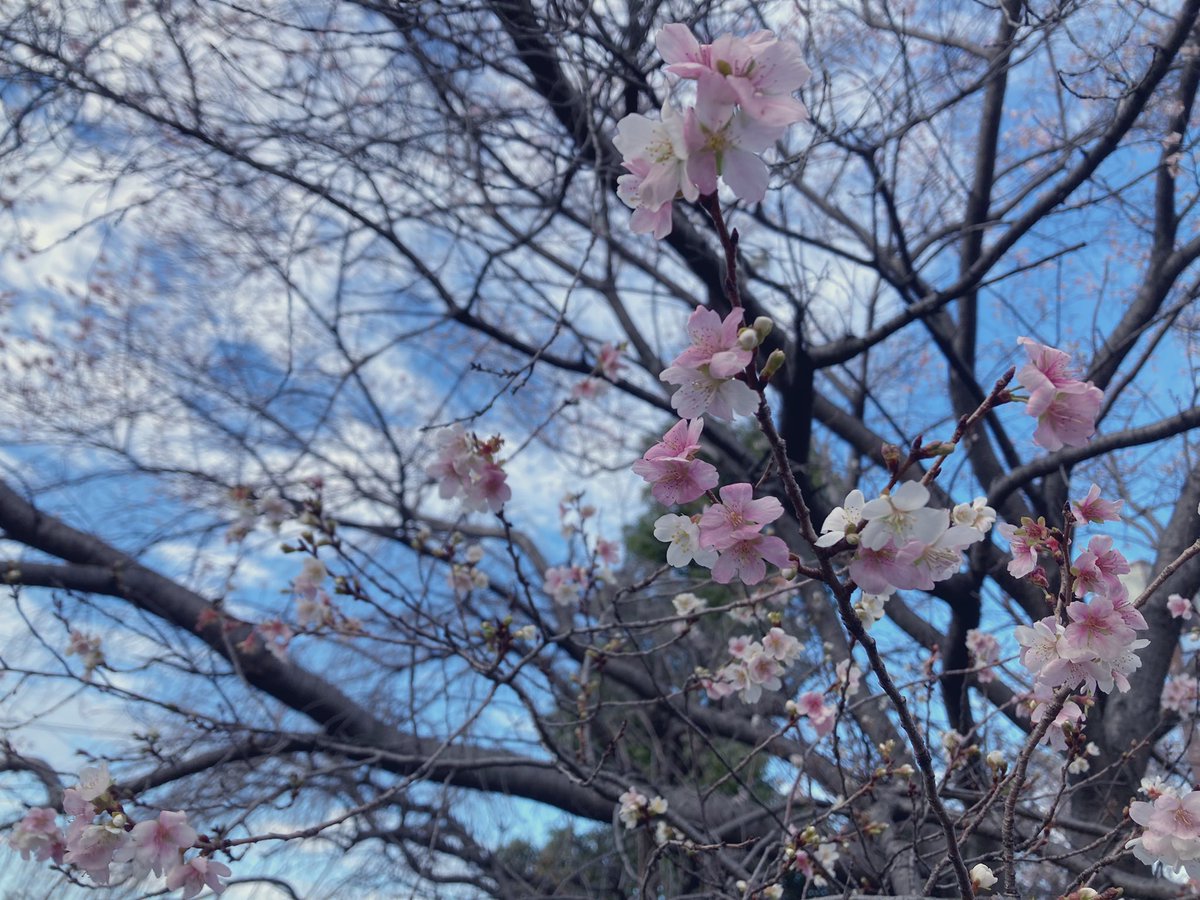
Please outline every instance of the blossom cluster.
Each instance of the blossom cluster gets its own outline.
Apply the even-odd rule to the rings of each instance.
[[[64,791],[63,812],[72,819],[64,832],[57,823],[57,811],[47,807],[31,809],[13,829],[8,842],[24,859],[50,860],[85,871],[96,884],[108,885],[113,864],[124,864],[129,878],[140,879],[150,875],[165,876],[168,890],[182,889],[182,898],[192,898],[206,886],[218,894],[226,888],[220,879],[231,874],[229,867],[203,854],[185,860],[184,853],[197,844],[198,834],[188,823],[185,811],[161,811],[157,818],[131,823],[113,792],[113,782],[106,764],[81,770],[79,785]]]
[[[667,801],[660,796],[656,796],[651,800],[635,788],[631,787],[619,797],[618,815],[626,829],[632,829],[656,816],[664,815],[668,807]]]
[[[512,496],[511,488],[506,483],[507,476],[497,459],[502,442],[501,437],[495,436],[483,441],[457,424],[445,428],[439,435],[435,461],[426,468],[426,473],[439,484],[439,496],[445,499],[461,498],[464,510],[478,513],[488,509],[497,513]]]
[[[995,520],[995,513],[982,497],[969,504],[960,504],[950,510],[927,507],[931,492],[920,482],[909,481],[869,502],[857,488],[848,494],[842,506],[837,508],[824,520],[817,546],[831,548],[844,544],[856,550],[849,566],[849,574],[866,595],[876,598],[888,597],[897,589],[931,590],[935,583],[946,579],[960,570],[965,548],[983,539]]]
[[[807,81],[810,73],[794,43],[776,38],[770,31],[759,31],[744,37],[723,34],[710,44],[701,44],[686,25],[675,23],[662,27],[655,41],[668,73],[695,84],[695,103],[678,112],[667,100],[657,121],[636,113],[621,119],[614,145],[622,153],[625,172],[618,180],[618,197],[633,210],[630,226],[635,233],[651,233],[663,239],[672,230],[672,203],[678,196],[689,201],[717,192],[719,178],[739,197],[750,202],[761,202],[767,189],[768,169],[759,155],[783,136],[789,126],[806,118],[805,107],[791,95]]]
[[[728,649],[731,661],[723,666],[710,678],[703,678],[702,683],[709,697],[716,700],[739,692],[744,703],[754,703],[761,697],[763,690],[778,691],[781,687],[780,677],[798,658],[802,649],[799,641],[778,627],[772,627],[760,642],[748,634],[729,638]]]
[[[1129,563],[1107,536],[1093,536],[1085,550],[1076,555],[1068,570],[1075,601],[1066,604],[1063,618],[1051,614],[1030,626],[1018,625],[1014,633],[1021,648],[1021,663],[1034,676],[1032,721],[1039,722],[1058,688],[1082,685],[1088,693],[1130,690],[1129,676],[1141,665],[1136,652],[1150,642],[1137,638],[1137,632],[1149,627],[1141,612],[1133,605],[1122,577],[1130,572]],[[1014,552],[1008,570],[1019,577],[1040,571],[1039,554],[1061,555],[1067,551],[1060,533],[1028,518],[1018,527],[1003,525],[1000,532],[1009,540]],[[1057,714],[1047,734],[1052,746],[1064,750],[1066,746],[1065,727],[1078,728],[1085,715],[1078,703],[1068,700]],[[1119,505],[1101,500],[1094,485],[1087,498],[1074,504],[1084,522],[1116,521],[1120,518]]]

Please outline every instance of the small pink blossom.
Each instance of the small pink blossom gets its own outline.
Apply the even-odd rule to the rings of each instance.
[[[836,707],[826,705],[822,694],[815,691],[807,691],[800,696],[796,702],[797,710],[801,716],[807,717],[819,736],[825,736],[832,731],[836,723]]]
[[[1037,418],[1038,426],[1034,434],[1034,442],[1051,452],[1066,446],[1083,446],[1095,431],[1095,423],[1103,398],[1103,392],[1091,384],[1076,380],[1072,371],[1068,354],[1022,337],[1017,341],[1024,346],[1031,361],[1017,372],[1017,381],[1031,393],[1025,412]]]
[[[681,420],[669,429],[660,442],[655,444],[645,452],[643,458],[647,460],[663,458],[679,458],[692,459],[701,448],[700,437],[704,427],[703,417],[690,420]]]
[[[638,234],[651,234],[660,241],[672,232],[673,226],[673,203],[665,202],[653,207],[649,206],[648,193],[644,191],[643,187],[654,171],[653,165],[644,159],[623,160],[622,166],[628,170],[618,178],[617,194],[624,204],[633,209],[629,225],[631,232]]]
[[[696,106],[688,110],[684,118],[684,138],[687,150],[687,175],[703,195],[717,192],[717,178],[721,178],[736,196],[753,203],[760,202],[764,198],[768,184],[768,168],[758,154],[768,148],[781,137],[786,127],[767,124],[742,110],[731,110],[738,97],[719,74],[707,72],[699,76]]]
[[[109,870],[114,854],[128,841],[128,834],[122,829],[110,824],[85,825],[79,829],[70,829],[68,834],[67,851],[64,856],[64,862],[86,871],[96,884],[108,884],[110,874]]]
[[[1072,621],[1067,626],[1063,636],[1062,654],[1066,659],[1081,660],[1094,657],[1102,660],[1115,659],[1136,637],[1135,631],[1125,624],[1119,612],[1115,611],[1111,599],[1099,595],[1089,603],[1076,601],[1067,606],[1067,614]]]
[[[601,375],[610,381],[616,381],[625,367],[625,363],[621,360],[621,349],[611,343],[606,342],[601,347],[598,353],[597,367]]]
[[[772,496],[753,500],[753,487],[748,482],[723,486],[719,493],[722,502],[708,507],[700,518],[701,541],[704,546],[722,550],[740,541],[752,540],[765,525],[778,519],[783,513],[782,504]]]
[[[758,534],[752,538],[740,540],[721,549],[719,557],[712,569],[712,577],[717,583],[728,584],[737,576],[745,585],[753,585],[762,581],[766,575],[765,562],[770,562],[780,568],[788,567],[790,559],[788,548],[784,541],[777,537]]]
[[[632,466],[633,472],[651,484],[651,494],[661,503],[668,506],[687,503],[697,499],[718,484],[719,476],[714,466],[701,460],[678,458],[637,459]]]
[[[1200,684],[1195,677],[1185,674],[1181,674],[1168,679],[1164,685],[1161,697],[1161,705],[1163,709],[1175,712],[1181,715],[1190,714],[1195,714],[1200,703]]]
[[[915,589],[919,579],[917,574],[913,568],[899,560],[900,552],[893,543],[889,542],[883,548],[873,549],[860,545],[849,567],[850,576],[865,593],[875,595],[890,594],[897,589]]]
[[[972,655],[976,671],[976,677],[979,682],[986,683],[995,679],[994,667],[999,659],[1000,646],[998,640],[992,635],[977,629],[971,629],[967,631],[966,644]]]
[[[1179,594],[1171,594],[1168,598],[1167,603],[1167,607],[1173,618],[1179,618],[1185,620],[1189,620],[1192,616],[1192,601]]]
[[[742,372],[751,361],[753,353],[740,347],[738,343],[738,337],[743,317],[742,308],[735,308],[722,320],[719,314],[704,307],[696,307],[689,319],[686,330],[692,342],[672,363],[671,365],[695,370],[707,365],[709,374],[717,378],[730,378]]]
[[[231,870],[224,864],[205,856],[196,856],[188,861],[178,864],[167,873],[166,885],[169,890],[182,889],[181,900],[186,900],[197,895],[206,886],[219,896],[227,887],[219,880],[231,876]]]
[[[152,872],[156,875],[161,875],[179,864],[182,851],[191,847],[197,841],[197,832],[187,824],[186,812],[165,810],[159,813],[158,819],[139,822],[129,833],[129,840],[113,855],[114,862],[131,862],[140,873]]]
[[[1093,482],[1086,497],[1082,500],[1072,501],[1071,505],[1073,513],[1076,519],[1081,522],[1097,524],[1109,521],[1119,521],[1124,500],[1109,501],[1100,499],[1100,487]]]
[[[31,808],[13,828],[8,840],[9,846],[20,854],[23,859],[27,860],[32,857],[41,862],[51,858],[55,863],[62,864],[65,847],[65,838],[62,831],[57,824],[55,809],[47,808]]]
[[[759,31],[745,37],[723,35],[710,44],[701,45],[685,25],[674,22],[663,27],[656,38],[656,45],[670,73],[686,79],[701,79],[707,76],[721,76],[734,102],[740,104],[747,114],[767,124],[785,126],[802,120],[807,116],[803,105],[791,95],[808,80],[810,72],[801,57],[799,48],[792,42],[777,39],[768,31]]]

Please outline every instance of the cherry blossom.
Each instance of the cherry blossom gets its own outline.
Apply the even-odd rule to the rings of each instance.
[[[780,40],[767,31],[759,31],[745,37],[722,35],[711,44],[701,45],[685,25],[674,23],[663,26],[656,38],[656,45],[671,74],[688,79],[702,79],[709,74],[722,77],[733,99],[742,106],[747,114],[767,124],[786,125],[801,121],[806,117],[805,107],[791,95],[807,81],[811,73],[801,58],[799,48],[793,43]]]
[[[1144,829],[1142,833],[1128,842],[1125,847],[1131,850],[1138,859],[1149,865],[1161,864],[1173,868],[1184,868],[1191,878],[1200,878],[1200,791],[1193,790],[1182,796],[1177,796],[1171,792],[1164,792],[1151,802],[1133,800],[1129,809],[1130,818]]]
[[[1200,703],[1200,684],[1195,677],[1185,674],[1181,674],[1169,678],[1165,683],[1162,691],[1161,704],[1163,709],[1182,714],[1195,714]]]
[[[166,887],[171,890],[182,889],[181,900],[186,900],[197,895],[206,886],[219,896],[227,887],[219,880],[232,874],[225,864],[204,856],[197,856],[189,860],[177,865],[166,874]]]
[[[673,208],[670,201],[651,208],[642,187],[653,172],[652,164],[643,159],[624,160],[622,164],[628,171],[617,178],[617,195],[632,211],[629,225],[631,232],[638,234],[651,234],[657,239],[661,240],[670,234],[673,228]]]
[[[668,101],[662,107],[660,120],[654,120],[637,113],[629,114],[619,121],[613,143],[626,161],[641,160],[650,165],[638,188],[639,200],[638,206],[651,210],[657,210],[665,204],[669,204],[679,195],[690,201],[696,200],[700,192],[687,176],[688,155],[685,144],[683,120]]]
[[[849,566],[849,572],[854,582],[868,594],[890,594],[897,589],[914,589],[920,578],[912,567],[899,559],[900,553],[894,543],[889,542],[879,549],[872,549],[861,545]]]
[[[1027,517],[1022,519],[1021,527],[1004,524],[997,526],[997,530],[1010,544],[1010,551],[1013,557],[1007,567],[1009,574],[1020,579],[1032,573],[1038,566],[1038,553],[1056,548],[1058,543],[1052,537],[1042,518],[1035,522]]]
[[[1124,500],[1109,501],[1100,499],[1100,487],[1093,483],[1084,499],[1070,502],[1073,514],[1078,521],[1089,523],[1098,524],[1108,521],[1120,521],[1120,512]]]
[[[651,494],[661,503],[668,506],[687,503],[697,499],[718,484],[719,476],[714,466],[701,460],[680,458],[637,459],[632,467],[632,471],[651,484]]]
[[[897,563],[904,567],[911,567],[914,574],[912,587],[923,590],[932,590],[935,583],[946,579],[959,571],[963,561],[963,551],[966,547],[983,539],[983,533],[975,528],[961,525],[954,525],[940,534],[935,540],[926,545],[918,541],[908,541],[897,556]]]
[[[1172,617],[1187,620],[1191,619],[1192,615],[1192,601],[1179,594],[1170,594],[1167,600],[1167,607]]]
[[[950,517],[952,524],[973,528],[985,535],[990,530],[996,520],[996,513],[994,509],[987,505],[987,497],[977,497],[970,503],[957,504],[952,508]]]
[[[700,449],[699,439],[704,427],[703,417],[690,420],[682,420],[670,428],[661,440],[646,451],[643,458],[647,460],[663,458],[692,458]]]
[[[503,440],[497,436],[481,442],[475,435],[466,433],[461,425],[455,424],[444,429],[438,438],[438,446],[435,461],[426,468],[426,474],[438,482],[440,496],[444,499],[462,498],[464,510],[481,512],[488,508],[497,513],[512,496],[511,488],[507,485],[505,473],[495,458]]]
[[[681,515],[668,514],[657,519],[654,524],[654,535],[657,540],[669,542],[667,550],[667,562],[674,567],[685,567],[693,562],[710,569],[717,559],[717,551],[702,547],[700,543],[700,525],[691,518]]]
[[[1017,372],[1017,381],[1030,392],[1026,413],[1038,419],[1038,426],[1034,434],[1034,442],[1051,452],[1066,446],[1083,446],[1095,431],[1095,423],[1103,398],[1103,392],[1090,383],[1081,382],[1074,377],[1069,355],[1059,350],[1039,344],[1026,337],[1019,337],[1018,342],[1025,347],[1030,361]]]
[[[672,366],[663,370],[659,377],[663,382],[680,386],[671,397],[671,404],[681,417],[691,419],[708,413],[718,418],[732,420],[735,415],[751,415],[758,409],[759,397],[746,383],[736,379],[718,378],[705,369],[695,369],[679,366]]]
[[[699,77],[696,106],[686,112],[684,119],[684,138],[687,150],[687,175],[704,195],[717,192],[719,176],[736,196],[753,203],[760,202],[764,198],[768,184],[768,168],[758,155],[782,136],[786,126],[771,125],[753,117],[743,110],[730,111],[738,96],[721,75],[707,71]]]
[[[823,737],[832,732],[836,724],[836,707],[825,704],[823,695],[815,691],[807,691],[800,695],[795,704],[798,714],[809,719],[810,723],[816,731],[818,735]]]
[[[862,509],[865,504],[865,498],[861,490],[854,489],[847,494],[842,506],[834,509],[826,518],[821,527],[822,534],[815,544],[820,547],[830,547],[845,539],[852,544],[858,543],[858,527],[862,520]]]
[[[65,839],[62,831],[57,824],[56,817],[57,813],[53,808],[31,808],[14,827],[8,839],[9,846],[20,854],[23,859],[28,860],[32,857],[39,861],[52,860],[56,863],[62,864],[65,847]]]
[[[753,500],[753,487],[748,482],[723,486],[719,493],[722,502],[708,507],[699,520],[702,545],[721,550],[738,542],[753,539],[765,525],[778,519],[783,513],[782,504],[772,496]]]
[[[698,306],[693,312],[687,324],[687,333],[693,343],[671,362],[673,366],[695,369],[707,366],[710,374],[717,378],[730,378],[742,372],[754,357],[752,352],[741,348],[738,341],[743,314],[742,308],[733,309],[723,321],[717,312]]]
[[[929,545],[943,532],[949,528],[949,519],[945,510],[925,508],[930,496],[927,488],[918,482],[909,481],[901,485],[893,492],[868,502],[862,507],[862,517],[867,523],[860,533],[861,545],[869,550],[880,550],[892,540],[899,547],[912,540]]]
[[[132,862],[136,871],[141,873],[152,872],[156,875],[161,875],[179,864],[181,853],[196,842],[197,832],[187,824],[186,812],[163,810],[156,820],[142,821],[135,825],[129,835],[129,839],[113,858],[115,862]]]
[[[966,644],[973,658],[977,680],[982,683],[993,681],[995,677],[994,667],[999,658],[1000,646],[998,640],[992,635],[977,629],[971,629],[967,631]]]
[[[578,603],[581,599],[588,582],[587,573],[579,566],[561,566],[548,568],[545,572],[543,589],[556,603],[566,606]]]
[[[790,560],[788,548],[784,541],[777,537],[758,534],[751,538],[739,540],[721,549],[718,560],[712,567],[712,578],[719,584],[728,584],[737,576],[745,585],[753,585],[762,581],[766,575],[765,562],[770,562],[780,568],[788,567]]]

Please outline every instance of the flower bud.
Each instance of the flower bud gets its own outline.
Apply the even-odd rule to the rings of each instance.
[[[764,341],[773,329],[774,324],[772,319],[766,316],[758,316],[755,320],[752,326],[757,336],[760,343]]]
[[[757,334],[752,328],[742,328],[737,337],[737,342],[740,348],[747,351],[754,350],[760,342]]]
[[[783,365],[785,361],[785,355],[782,350],[776,349],[770,355],[762,371],[761,377],[765,380],[769,380]]]

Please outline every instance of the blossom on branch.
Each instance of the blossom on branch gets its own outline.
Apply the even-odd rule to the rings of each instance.
[[[1039,344],[1026,337],[1019,337],[1018,342],[1025,347],[1030,361],[1017,372],[1017,381],[1031,393],[1025,411],[1039,420],[1034,435],[1035,444],[1054,452],[1065,446],[1083,446],[1094,433],[1096,420],[1103,398],[1103,392],[1090,382],[1084,383],[1074,377],[1069,355],[1062,351]]]

